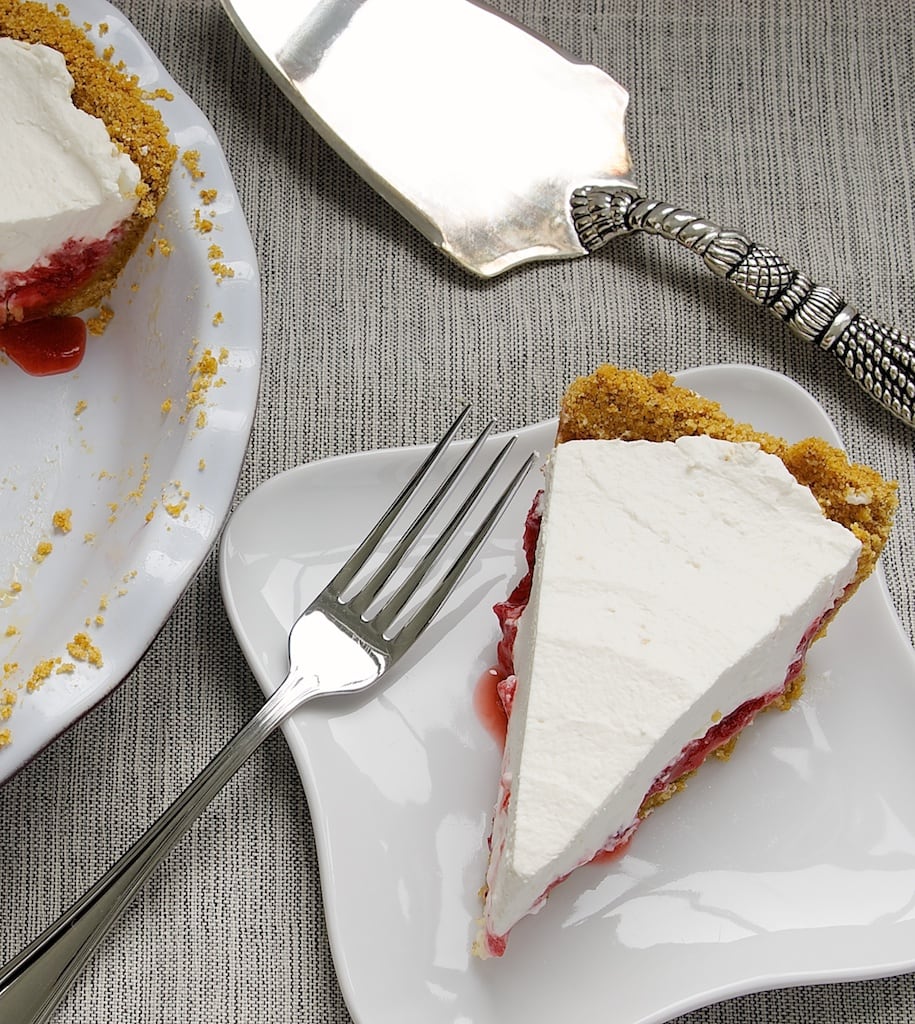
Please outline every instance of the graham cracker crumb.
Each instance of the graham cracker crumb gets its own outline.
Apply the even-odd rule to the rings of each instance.
[[[44,540],[38,543],[32,557],[34,562],[41,563],[49,556],[53,549],[53,545],[50,541]]]
[[[170,500],[163,492],[161,505],[164,510],[169,516],[175,519],[179,518],[185,511],[190,497],[190,492],[182,488],[180,482],[173,481],[167,486],[174,491],[174,495]]]
[[[125,500],[131,500],[138,502],[142,498],[151,475],[151,466],[150,457],[147,453],[143,458],[142,470],[139,482],[136,488],[127,493]]]
[[[234,277],[234,269],[226,263],[219,261],[210,263],[211,271],[218,281],[226,279],[230,279]]]
[[[5,689],[0,692],[0,721],[7,721],[11,716],[15,704],[17,700],[16,694],[9,689]]]
[[[205,173],[199,166],[200,154],[198,150],[186,150],[181,157],[181,162],[193,180],[197,181],[205,178]]]
[[[226,349],[221,349],[218,356],[213,353],[212,349],[206,348],[199,357],[191,366],[189,372],[192,378],[192,382],[186,396],[186,413],[190,413],[193,408],[203,405],[211,388],[223,386],[224,381],[217,376],[220,366],[228,360],[228,353]]]
[[[100,650],[92,642],[87,633],[81,632],[74,635],[73,639],[67,644],[67,652],[77,661],[87,662],[96,667],[101,667],[103,662]]]
[[[54,512],[52,518],[52,523],[55,529],[62,533],[69,533],[72,528],[72,511],[69,507]]]
[[[108,306],[102,306],[94,317],[87,319],[86,324],[88,332],[94,336],[101,336],[114,316],[114,310]]]
[[[52,675],[55,669],[61,662],[60,658],[44,659],[35,666],[25,684],[28,692],[33,692],[40,688],[43,682]]]
[[[199,209],[194,209],[194,226],[196,230],[202,234],[207,234],[213,231],[214,225],[212,220],[203,217]]]

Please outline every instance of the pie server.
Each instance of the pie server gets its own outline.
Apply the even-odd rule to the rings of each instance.
[[[525,261],[585,255],[623,234],[641,230],[673,240],[698,254],[710,270],[752,301],[771,310],[796,335],[832,353],[861,386],[892,414],[912,425],[915,402],[915,346],[907,336],[864,315],[832,289],[814,283],[771,250],[695,214],[641,195],[633,179],[624,128],[628,93],[603,71],[577,61],[477,0],[221,0],[242,38],[306,119],[341,156],[436,246],[473,273],[489,278]]]

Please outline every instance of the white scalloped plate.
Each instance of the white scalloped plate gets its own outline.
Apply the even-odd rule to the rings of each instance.
[[[809,656],[807,693],[790,713],[766,713],[742,739],[729,762],[705,765],[683,793],[647,821],[628,852],[614,863],[582,868],[553,892],[544,910],[515,927],[504,959],[481,962],[470,957],[491,807],[496,795],[499,750],[474,710],[474,685],[493,660],[498,627],[490,609],[521,572],[520,539],[524,513],[538,482],[534,473],[413,659],[372,698],[312,704],[285,727],[303,781],[315,826],[330,937],[342,991],[358,1024],[553,1024],[558,1020],[611,1020],[616,1024],[654,1024],[728,996],[771,987],[890,974],[915,967],[915,808],[910,789],[915,767],[915,660],[879,573],[864,585]],[[221,586],[230,617],[259,684],[269,693],[285,673],[287,629],[409,475],[423,453],[415,449],[363,454],[304,466],[266,482],[241,504],[227,527],[220,553]],[[813,434],[839,440],[821,408],[795,384],[770,371],[742,366],[687,370],[679,379],[754,425],[794,439]],[[519,448],[544,452],[552,445],[554,422],[522,430]]]
[[[103,0],[71,0],[71,20],[96,26],[89,35],[121,59],[146,90],[167,89],[174,98],[157,101],[180,153],[198,151],[199,179],[178,162],[158,221],[124,271],[110,302],[115,315],[102,336],[90,337],[83,365],[69,375],[31,378],[5,359],[0,366],[3,441],[0,461],[0,708],[10,693],[16,699],[0,728],[8,729],[10,742],[0,748],[0,780],[6,778],[111,690],[129,673],[148,647],[215,541],[231,502],[253,419],[260,370],[261,326],[260,292],[253,246],[220,145],[203,114],[177,86],[122,14]],[[85,633],[102,658],[102,665],[76,660],[67,647],[78,633]],[[196,367],[207,348],[218,358],[218,371],[211,380]],[[210,245],[218,245],[232,277],[213,271]],[[72,528],[68,534],[54,528],[53,513],[70,509]],[[48,665],[52,674],[33,692],[27,682]],[[197,209],[215,225],[207,235],[194,223]],[[42,542],[51,542],[52,552],[40,563],[33,558]],[[203,208],[200,189],[216,189],[216,201]],[[197,385],[203,402],[188,409],[188,393]]]

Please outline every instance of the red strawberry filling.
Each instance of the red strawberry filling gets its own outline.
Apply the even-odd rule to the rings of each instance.
[[[54,308],[77,292],[100,269],[111,254],[122,233],[120,228],[116,228],[103,239],[90,242],[70,239],[58,250],[46,259],[39,261],[26,271],[0,275],[0,306],[3,312],[3,323],[17,323],[47,316]]]
[[[84,322],[76,317],[61,317],[52,315],[58,307],[79,292],[105,265],[123,235],[122,227],[117,227],[103,239],[90,242],[71,239],[49,257],[38,262],[26,271],[0,274],[0,349],[25,371],[36,376],[65,372],[78,366],[85,352],[86,331]]]
[[[33,376],[47,376],[70,371],[79,365],[85,353],[87,328],[85,322],[77,316],[65,317],[48,317],[0,327],[0,349],[23,370]]]

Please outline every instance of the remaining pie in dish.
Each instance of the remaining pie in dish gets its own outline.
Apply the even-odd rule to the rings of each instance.
[[[556,447],[545,464],[545,486],[528,515],[524,541],[530,570],[506,602],[496,608],[504,634],[499,647],[500,693],[508,724],[484,896],[484,921],[476,951],[484,957],[503,954],[508,932],[523,916],[539,908],[553,886],[601,853],[623,848],[645,816],[675,793],[711,753],[728,754],[737,735],[767,705],[787,706],[801,692],[805,652],[873,568],[889,532],[896,501],[895,486],[818,438],[792,445],[727,418],[716,404],[678,387],[666,373],[648,377],[606,366],[571,386],[562,403]]]
[[[85,33],[60,14],[29,0],[0,0],[0,130],[6,143],[4,160],[0,164],[0,329],[40,319],[65,317],[99,303],[107,294],[157,212],[166,192],[175,154],[162,118],[133,80],[96,51]]]

